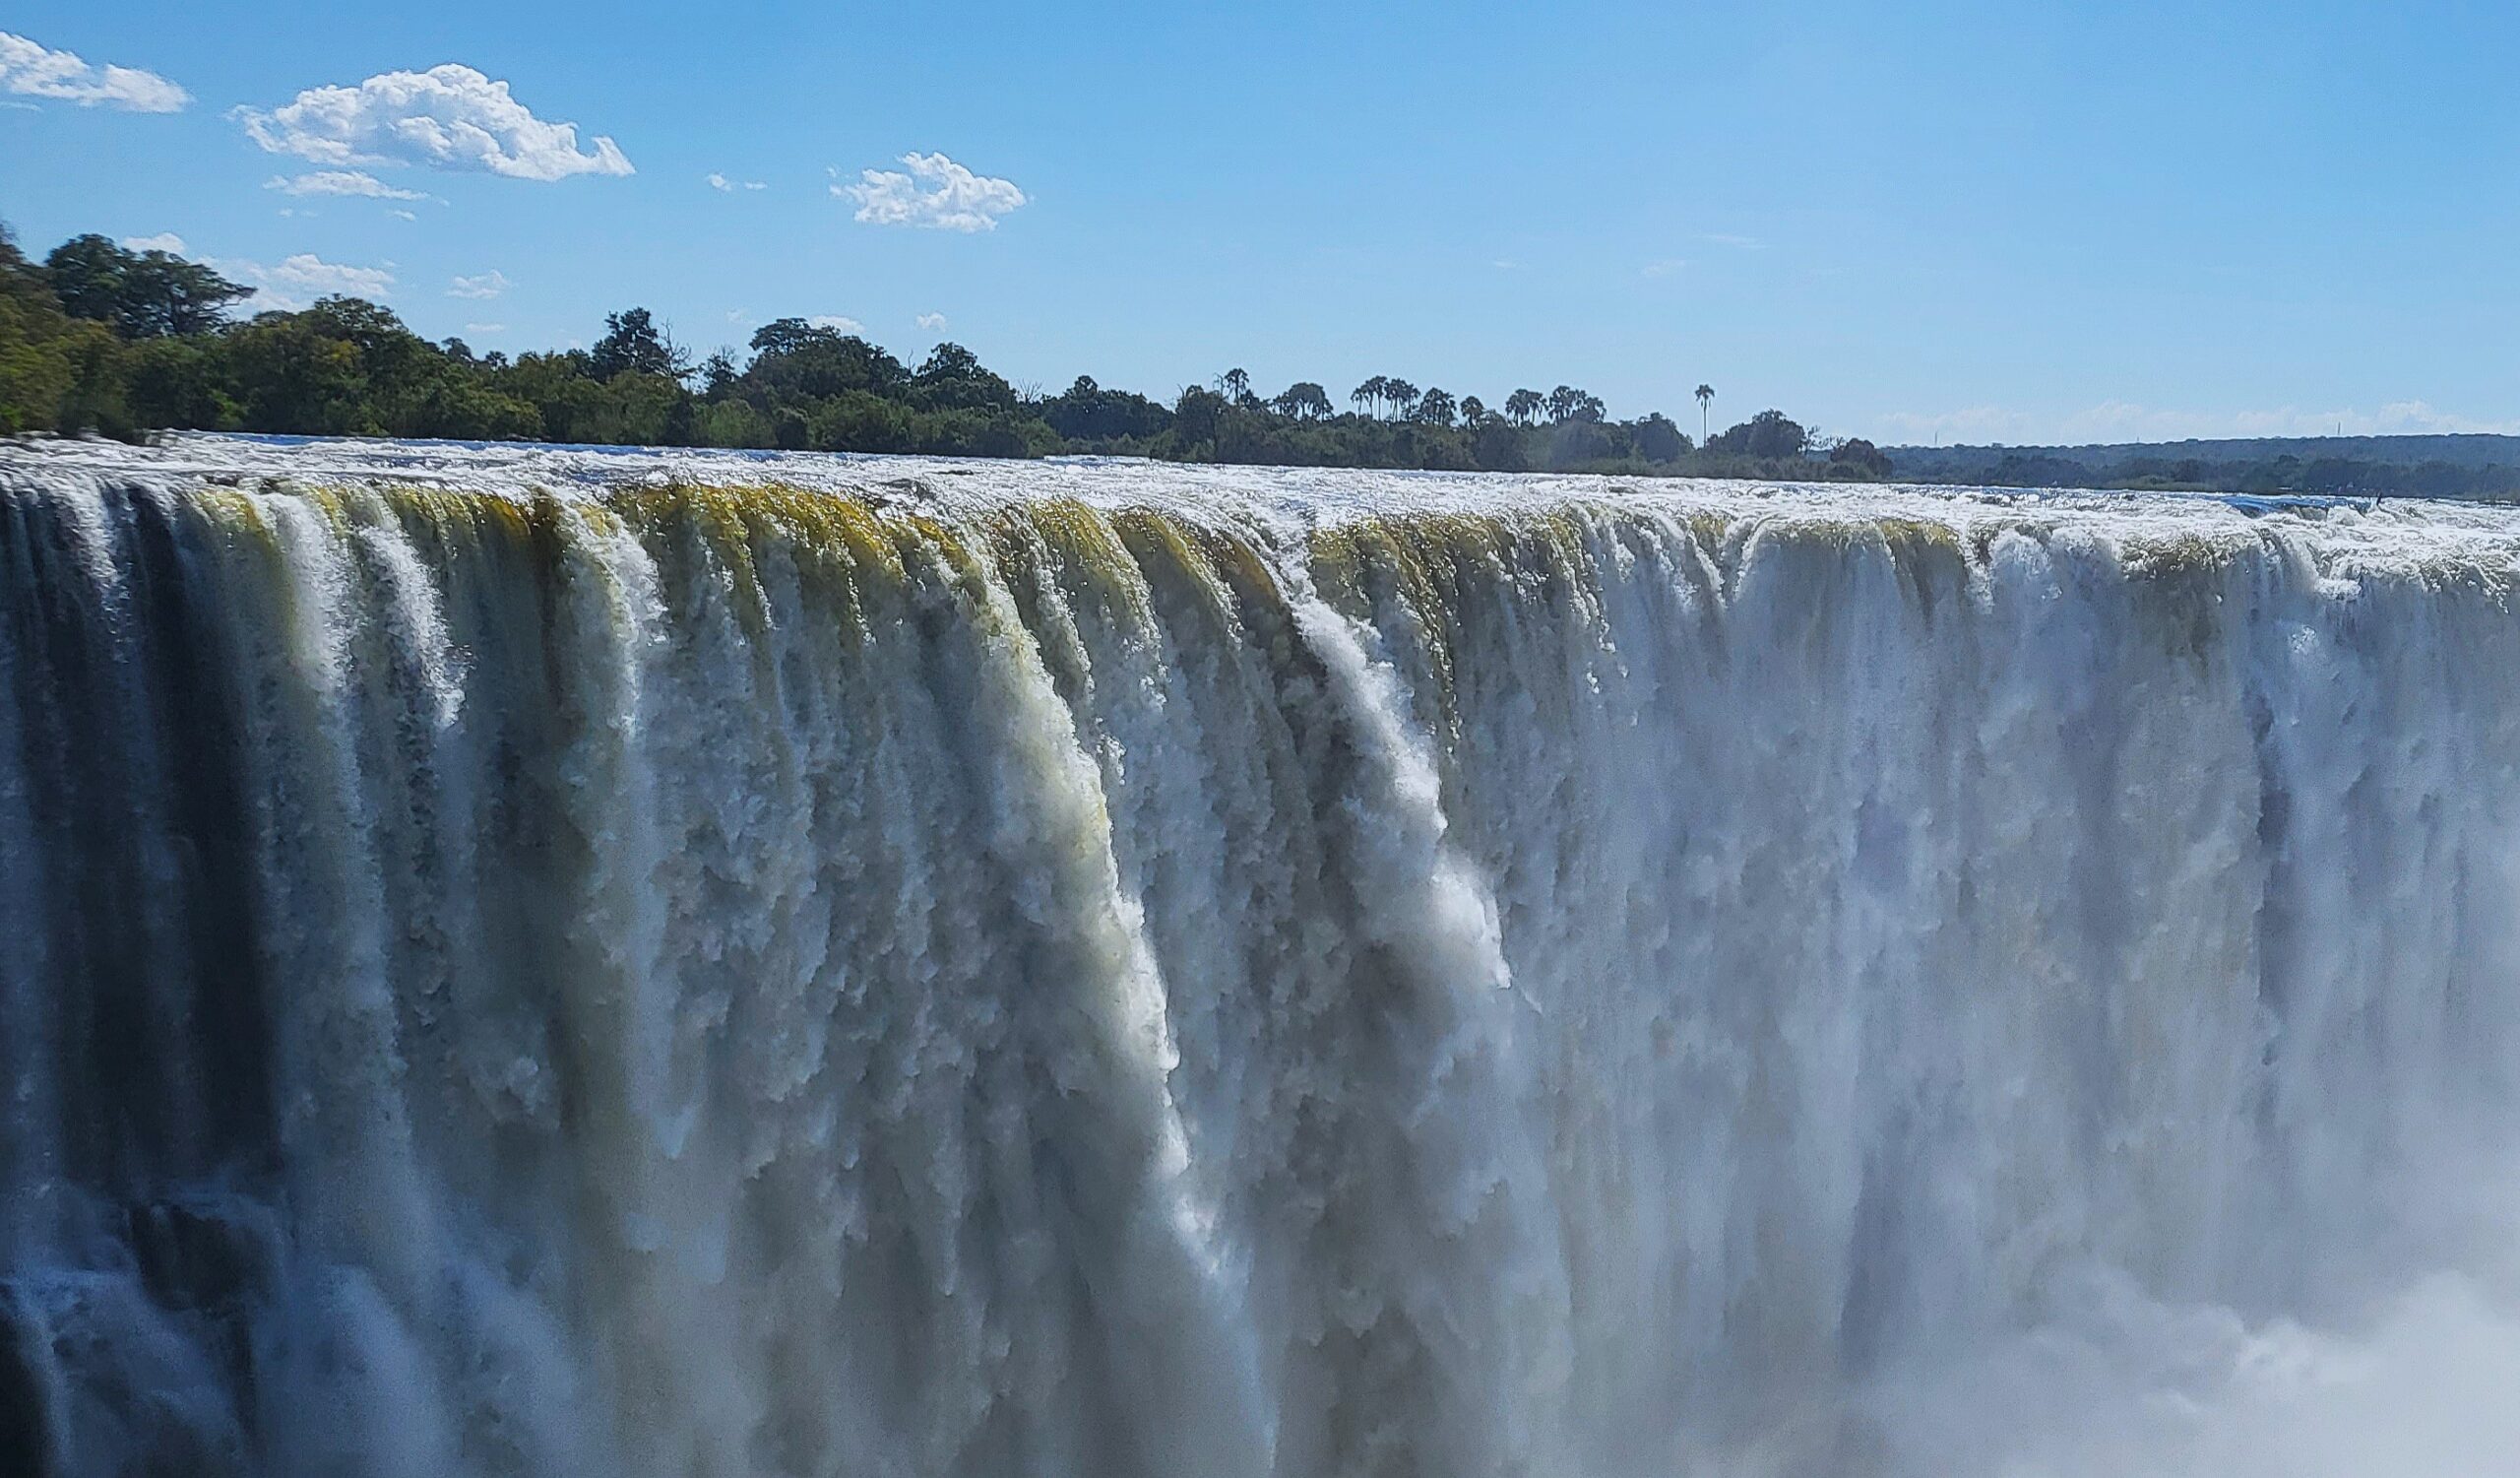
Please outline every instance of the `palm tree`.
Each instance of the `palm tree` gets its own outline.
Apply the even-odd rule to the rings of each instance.
[[[1350,399],[1359,412],[1371,415],[1383,397],[1388,382],[1385,377],[1378,375],[1366,380],[1352,391]]]
[[[1505,413],[1517,425],[1530,425],[1544,408],[1544,398],[1537,392],[1526,388],[1513,391],[1505,403]]]
[[[1708,409],[1715,394],[1714,388],[1710,384],[1702,383],[1696,387],[1694,394],[1701,407],[1701,446],[1706,441],[1708,430]]]
[[[1396,418],[1406,418],[1413,412],[1419,398],[1419,393],[1416,385],[1393,376],[1385,381],[1384,393],[1388,401],[1392,404]]]

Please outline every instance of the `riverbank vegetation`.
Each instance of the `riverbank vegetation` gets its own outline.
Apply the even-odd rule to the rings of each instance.
[[[1664,414],[1612,420],[1600,399],[1577,387],[1516,388],[1493,401],[1379,374],[1340,395],[1314,381],[1265,392],[1238,368],[1161,400],[1081,377],[1055,394],[1018,388],[958,344],[941,344],[914,366],[858,335],[789,317],[753,333],[746,354],[691,355],[642,307],[611,314],[592,348],[509,354],[420,338],[385,306],[350,296],[326,297],[300,310],[250,312],[252,289],[166,251],[128,249],[96,235],[72,239],[36,262],[0,234],[0,433],[54,432],[133,437],[163,429],[1023,457],[1089,452],[1240,464],[1863,480],[1887,477],[1890,463],[1866,441],[1825,441],[1782,413],[1769,410],[1699,444]]]
[[[34,261],[0,228],[0,432],[140,436],[172,429],[1011,457],[1097,452],[1188,462],[1356,468],[1564,472],[1801,480],[1940,482],[1984,485],[2490,498],[2520,496],[2520,440],[2499,437],[2363,438],[2080,448],[1913,447],[1887,452],[1866,441],[1830,439],[1775,410],[1698,441],[1663,413],[1612,420],[1599,398],[1571,385],[1513,389],[1492,401],[1378,374],[1341,394],[1316,381],[1266,391],[1238,368],[1162,400],[1081,376],[1054,394],[1014,384],[951,342],[912,365],[853,332],[790,317],[754,332],[745,352],[693,356],[643,307],[610,314],[592,348],[506,354],[413,334],[389,307],[352,296],[328,296],[300,309],[253,311],[254,290],[184,257],[82,235]]]
[[[2520,439],[2497,437],[2404,437],[2298,438],[2115,447],[2050,448],[1961,447],[1901,449],[1896,456],[1899,475],[1906,481],[2028,488],[2091,488],[2196,491],[2244,496],[2302,495],[2354,497],[2396,496],[2504,501],[2520,497]],[[2463,458],[2444,456],[2426,444],[2449,439],[2497,444],[2462,447]]]

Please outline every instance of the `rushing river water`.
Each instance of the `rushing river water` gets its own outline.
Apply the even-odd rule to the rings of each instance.
[[[0,1471],[66,1477],[764,1478],[2130,1473],[2488,1472],[2512,1443],[2520,1329],[2520,514],[2414,503],[2242,507],[2209,499],[428,447],[277,446],[192,437],[165,449],[0,448]]]

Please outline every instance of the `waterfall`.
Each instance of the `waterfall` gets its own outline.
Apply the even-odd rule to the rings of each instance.
[[[2445,1347],[2515,1370],[2520,1091],[2520,516],[2494,509],[1199,469],[179,440],[159,449],[0,448],[0,1469],[13,1473],[575,1478],[1646,1475],[2169,1470],[2231,1435],[2201,1414],[2295,1354],[2342,1382]],[[2060,1432],[2120,1380],[2153,1446]]]

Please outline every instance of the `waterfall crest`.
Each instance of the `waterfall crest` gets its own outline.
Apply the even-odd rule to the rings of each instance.
[[[1125,464],[984,469],[912,461],[284,450],[195,437],[166,452],[0,450],[0,1470],[51,1475],[1537,1475],[1908,1470],[1888,1392],[2110,1306],[2319,1325],[2520,1225],[2494,1198],[2520,1105],[2520,517],[2489,510],[1197,471]]]

